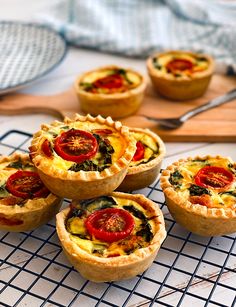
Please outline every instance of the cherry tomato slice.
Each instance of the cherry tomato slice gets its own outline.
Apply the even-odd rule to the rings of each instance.
[[[95,87],[99,88],[110,89],[114,89],[119,88],[123,86],[123,78],[118,74],[114,74],[96,80],[93,84]]]
[[[138,141],[136,144],[136,151],[133,157],[132,161],[138,161],[144,158],[145,148],[143,144],[141,143],[143,142]]]
[[[44,186],[44,185],[39,176],[36,172],[19,170],[13,174],[9,177],[6,183],[6,189],[13,195],[17,197],[20,197],[24,199],[28,198],[45,197],[51,192]]]
[[[223,190],[229,187],[234,180],[234,175],[229,171],[222,167],[210,166],[206,166],[202,168],[201,168],[195,176],[194,180],[197,185],[207,188],[219,189]]]
[[[86,131],[81,130],[71,129],[70,131],[64,132],[59,136],[55,140],[54,148],[57,154],[65,160],[72,161],[78,163],[80,163],[93,157],[96,153],[98,148],[98,144],[96,138],[90,133]]]
[[[44,154],[48,157],[52,157],[52,150],[50,145],[50,141],[49,143],[48,139],[45,139],[43,143],[42,144],[41,148]]]
[[[191,61],[184,59],[174,59],[167,63],[166,68],[172,72],[179,71],[191,70],[193,67],[193,63]]]
[[[117,208],[108,208],[106,209],[96,210],[87,218],[85,222],[85,226],[89,234],[100,240],[107,242],[113,242],[118,241],[128,236],[132,231],[134,227],[134,220],[131,214],[125,210]]]

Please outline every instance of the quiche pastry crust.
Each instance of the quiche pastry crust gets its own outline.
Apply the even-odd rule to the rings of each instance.
[[[120,122],[111,120],[111,117],[104,118],[100,116],[92,117],[91,115],[83,116],[76,114],[74,119],[65,118],[63,123],[55,121],[50,125],[42,125],[41,130],[34,135],[31,146],[31,152],[32,160],[39,173],[41,179],[50,191],[62,197],[65,197],[73,199],[87,199],[111,193],[121,183],[127,172],[128,165],[132,158],[135,151],[135,143],[133,139],[129,137],[129,132],[127,127],[123,126]],[[119,134],[119,141],[122,147],[122,151],[115,161],[112,162],[111,166],[106,168],[102,171],[72,171],[67,169],[63,169],[54,164],[54,159],[48,158],[42,153],[41,146],[45,138],[45,133],[54,127],[60,127],[62,124],[69,125],[77,122],[79,122],[83,125],[87,125],[88,127],[94,123],[98,129],[109,128]]]
[[[152,214],[156,216],[155,221],[155,233],[153,239],[147,247],[141,248],[128,255],[122,255],[122,256],[106,258],[95,256],[83,250],[74,242],[70,238],[70,233],[66,230],[65,223],[67,217],[70,210],[69,208],[65,209],[56,215],[56,225],[57,231],[61,244],[66,255],[75,268],[78,270],[83,277],[95,282],[102,282],[129,279],[146,270],[153,262],[160,247],[166,236],[166,233],[164,223],[164,219],[161,210],[151,201],[142,195],[138,194],[135,195],[117,192],[113,192],[110,196],[119,197],[136,201]]]
[[[204,160],[212,158],[220,159],[224,157],[218,155],[215,157],[208,155],[207,156],[181,159],[169,166],[162,173],[160,181],[166,200],[167,205],[170,212],[173,217],[177,222],[190,231],[197,234],[204,236],[219,236],[232,233],[236,231],[236,208],[210,208],[206,206],[198,204],[195,204],[188,200],[186,200],[177,193],[170,182],[170,176],[174,171],[178,169],[181,163],[193,160]],[[229,157],[229,161],[231,161]]]
[[[4,198],[0,199],[0,229],[2,230],[15,232],[28,231],[32,230],[46,223],[55,216],[58,212],[61,206],[62,200],[53,194],[51,192],[47,197],[43,198],[42,197],[31,199],[26,200],[23,206],[17,205],[4,205]],[[24,163],[30,162],[28,154],[17,153],[17,152],[9,156],[2,156],[0,159],[0,164],[8,162],[10,163],[14,161],[20,160]],[[9,225],[8,221],[21,221],[21,224],[17,225]]]
[[[174,50],[155,54],[147,59],[147,69],[153,85],[157,92],[163,96],[169,99],[174,100],[187,100],[194,99],[198,97],[202,96],[207,89],[212,76],[214,71],[214,62],[213,58],[208,55],[204,54],[199,54],[188,51]],[[155,67],[154,68],[153,59],[154,59],[164,55],[172,55],[178,58],[178,54],[181,55],[191,56],[196,58],[200,57],[205,58],[208,63],[208,67],[201,71],[195,73],[190,76],[192,77],[186,78],[176,77],[171,74],[166,73],[161,75]]]
[[[117,190],[125,192],[130,191],[136,190],[144,188],[148,186],[155,181],[158,176],[160,172],[161,164],[166,152],[165,146],[163,142],[160,137],[149,129],[135,128],[129,128],[130,132],[134,132],[141,133],[145,135],[149,136],[154,140],[157,145],[158,149],[158,153],[156,157],[148,162],[137,165],[129,166],[127,174],[125,178],[120,185]]]
[[[136,86],[123,92],[119,92],[110,94],[98,93],[94,93],[88,92],[81,88],[80,84],[84,79],[88,75],[96,71],[120,69],[120,67],[113,65],[102,67],[90,71],[85,73],[75,80],[75,88],[79,101],[82,111],[94,115],[101,115],[105,117],[110,116],[115,119],[125,117],[130,115],[136,112],[140,106],[142,102],[147,85],[147,81],[146,77],[135,71],[131,69],[124,69],[128,72],[130,72],[136,75],[140,78],[140,83]]]

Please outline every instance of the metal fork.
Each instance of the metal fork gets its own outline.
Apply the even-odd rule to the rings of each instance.
[[[225,94],[214,99],[213,99],[207,103],[193,109],[185,113],[179,117],[177,118],[170,118],[160,119],[144,115],[140,115],[150,120],[156,122],[161,128],[170,129],[175,129],[179,127],[185,123],[188,119],[193,117],[200,113],[216,107],[223,104],[228,102],[236,98],[236,89],[233,89]]]

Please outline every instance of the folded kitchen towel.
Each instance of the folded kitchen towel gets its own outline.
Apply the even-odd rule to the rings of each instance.
[[[236,4],[231,1],[215,0],[122,0],[60,0],[45,11],[41,13],[37,16],[37,20],[53,28],[62,34],[68,43],[81,47],[91,48],[102,51],[124,55],[144,58],[156,51],[167,49],[182,49],[208,53],[215,57],[218,63],[217,66],[221,73],[236,74]],[[214,15],[214,8],[216,12]]]

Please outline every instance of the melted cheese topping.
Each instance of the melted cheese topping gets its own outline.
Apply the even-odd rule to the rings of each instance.
[[[183,178],[176,178],[173,186],[180,197],[188,201],[190,197],[189,187],[193,184],[195,184],[194,179],[195,176],[200,169],[206,166],[214,166],[221,167],[233,173],[235,178],[236,170],[236,165],[233,165],[229,159],[225,158],[210,158],[206,160],[195,160],[182,162],[178,168],[176,169]],[[215,189],[208,187],[207,190],[209,190],[212,203],[211,207],[218,208],[229,208],[236,209],[236,177],[231,185],[223,192],[219,192]]]
[[[168,76],[169,78],[176,79],[174,78],[181,79],[191,79],[193,75],[197,75],[196,74],[205,70],[209,68],[209,63],[207,59],[203,57],[199,56],[194,56],[189,54],[181,53],[168,53],[161,55],[158,57],[153,59],[153,65],[157,72],[159,76]],[[170,71],[168,71],[167,66],[167,64],[173,60],[175,59],[181,59],[189,61],[193,64],[193,66],[192,70],[187,70],[181,71],[179,70],[174,73]]]
[[[136,236],[135,234],[142,229],[142,220],[131,213],[133,212],[128,211],[132,216],[135,222],[134,228],[130,236],[116,242],[110,243],[105,242],[89,236],[84,225],[85,218],[75,217],[70,218],[67,222],[67,230],[70,232],[75,233],[70,235],[70,239],[76,243],[80,248],[89,253],[101,257],[111,257],[115,256],[126,255],[134,252],[138,249],[149,245],[149,243],[142,239],[140,235]],[[151,218],[150,213],[146,210],[137,202],[133,200],[116,197],[112,197],[113,200],[115,200],[116,204],[113,208],[118,208],[126,210],[123,206],[132,206],[140,212],[143,213],[146,218]],[[150,219],[148,222],[153,235],[155,229],[155,225],[154,221]],[[91,206],[91,203],[89,206],[89,214],[100,208],[95,204]],[[74,234],[80,234],[80,236]]]
[[[47,131],[43,131],[43,136],[41,146],[44,141],[46,137],[49,141],[53,143],[56,137],[62,133],[67,131],[73,128],[75,129],[84,130],[93,133],[92,131],[96,129],[108,129],[114,132],[105,136],[109,141],[115,152],[112,155],[112,163],[116,162],[123,154],[127,145],[125,139],[117,132],[111,128],[97,123],[85,122],[74,122],[67,125],[63,124],[59,126],[52,127]],[[65,160],[61,157],[53,150],[53,163],[56,168],[63,170],[68,170],[75,162]],[[98,160],[100,154],[99,152],[90,160],[94,162]],[[45,154],[43,159],[47,159],[52,162],[52,157],[48,158]]]
[[[140,132],[131,132],[132,136],[134,137],[136,141],[141,141],[142,143],[145,147],[144,158],[138,161],[131,161],[129,165],[129,167],[133,167],[141,164],[146,163],[158,156],[159,152],[159,147],[157,143],[150,135]]]

